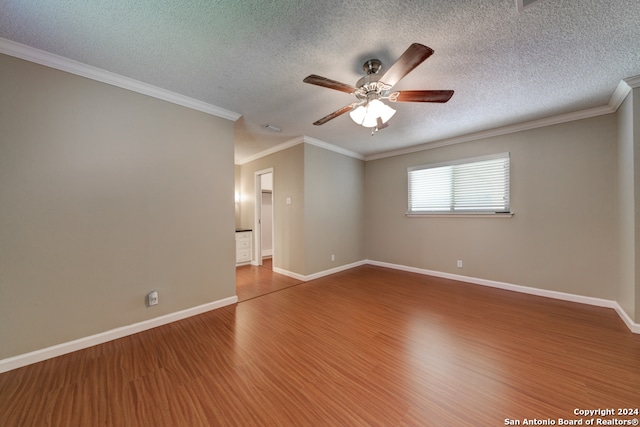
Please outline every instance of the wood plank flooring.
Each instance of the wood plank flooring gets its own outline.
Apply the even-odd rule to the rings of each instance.
[[[272,272],[272,258],[264,258],[262,266],[245,265],[236,267],[236,293],[240,302],[273,292],[302,283],[302,281],[283,275]]]
[[[574,416],[574,409],[633,408],[640,406],[640,336],[631,333],[613,310],[548,299],[371,266],[363,266],[313,281],[297,284],[217,310],[0,375],[0,426],[475,426],[504,426],[510,420],[585,419],[594,417]],[[629,420],[640,417],[611,416],[601,418]]]

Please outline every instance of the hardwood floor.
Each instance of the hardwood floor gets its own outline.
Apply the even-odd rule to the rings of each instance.
[[[293,286],[303,283],[302,281],[283,275],[272,272],[272,258],[264,258],[262,266],[247,265],[236,267],[236,293],[240,302]]]
[[[612,419],[630,420],[639,416],[574,416],[574,409],[633,408],[640,406],[640,336],[631,334],[613,310],[548,299],[371,266],[363,266],[317,280],[291,286],[217,310],[0,375],[0,425],[5,426],[237,426],[362,426],[507,426],[507,420]]]

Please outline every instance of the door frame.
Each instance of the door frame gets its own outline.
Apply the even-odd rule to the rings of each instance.
[[[252,261],[252,265],[262,266],[262,226],[261,222],[262,214],[262,175],[268,174],[272,174],[272,183],[275,182],[274,167],[265,169],[254,172],[255,203],[254,230],[254,261]],[[275,198],[275,185],[272,184],[272,214],[271,218],[272,236],[272,261],[275,257],[276,250],[275,239],[275,206],[274,202]]]

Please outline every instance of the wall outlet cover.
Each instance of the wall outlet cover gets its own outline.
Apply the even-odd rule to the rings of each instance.
[[[148,305],[150,306],[159,304],[158,303],[158,293],[157,291],[153,291],[148,294]]]

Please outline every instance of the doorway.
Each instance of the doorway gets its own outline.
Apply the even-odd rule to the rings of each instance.
[[[272,267],[272,262],[274,255],[274,215],[273,202],[274,198],[273,171],[273,167],[265,170],[255,172],[255,190],[256,188],[255,213],[255,264],[259,266],[267,266]]]

